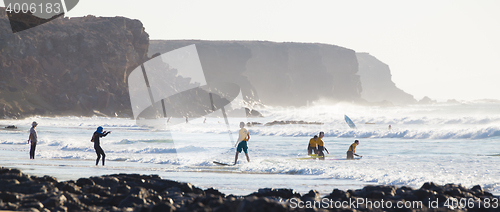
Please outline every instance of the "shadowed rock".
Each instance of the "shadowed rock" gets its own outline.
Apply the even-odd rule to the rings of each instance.
[[[479,201],[493,201],[498,198],[483,190],[481,186],[474,186],[470,190],[461,185],[449,184],[442,186],[430,182],[425,184],[419,189],[381,185],[373,186],[367,186],[362,189],[344,191],[336,189],[322,198],[318,191],[312,190],[306,194],[302,195],[291,189],[283,189],[265,188],[246,196],[226,195],[213,188],[203,190],[188,183],[184,183],[162,179],[156,175],[123,174],[86,178],[81,178],[76,181],[57,182],[55,178],[49,176],[39,177],[26,175],[15,169],[0,168],[0,180],[12,177],[23,182],[19,184],[12,180],[0,185],[0,210],[43,211],[182,211],[306,211],[324,211],[324,208],[317,208],[322,202],[339,201],[356,201],[361,198],[365,203],[359,205],[355,208],[351,208],[347,205],[338,207],[330,206],[329,211],[379,211],[365,201],[380,201],[391,202],[394,206],[399,201],[417,201],[422,203],[418,208],[386,208],[382,211],[497,211],[479,208]],[[467,198],[474,206],[453,210],[445,206],[445,200]],[[296,207],[299,200],[305,205],[314,205],[310,208],[302,207]],[[439,201],[437,205],[430,205],[430,201]]]

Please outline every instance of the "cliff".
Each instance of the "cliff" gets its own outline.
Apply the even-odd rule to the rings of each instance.
[[[281,43],[258,41],[201,41],[191,40],[169,41],[149,41],[149,37],[140,21],[121,17],[112,18],[88,16],[79,18],[58,18],[48,23],[13,34],[4,9],[0,9],[0,118],[12,118],[34,115],[89,115],[100,114],[132,117],[127,81],[130,72],[157,53],[163,53],[192,44],[196,44],[207,82],[231,82],[240,86],[245,99],[252,102],[278,106],[302,106],[314,101],[325,99],[335,102],[343,101],[359,103],[389,101],[398,104],[415,103],[413,97],[397,88],[391,80],[389,67],[369,55],[338,46],[312,43]],[[175,85],[184,80],[170,84]]]
[[[359,64],[359,73],[363,90],[360,97],[370,102],[385,102],[388,104],[392,103],[401,105],[418,103],[413,96],[396,87],[395,83],[391,80],[391,73],[388,65],[382,62],[373,56],[367,53],[356,53],[357,60]]]
[[[131,115],[131,110],[126,81],[128,74],[136,67],[147,59],[147,54],[149,37],[140,21],[121,17],[108,18],[89,16],[78,18],[59,18],[34,28],[16,33],[12,33],[4,8],[0,8],[0,117],[19,117],[23,115],[92,115],[96,110],[108,115]]]
[[[154,40],[150,42],[149,54],[164,53],[187,45],[196,44],[201,63],[208,81],[222,81],[231,82],[239,85],[246,100],[260,102],[268,105],[291,106],[302,106],[310,102],[325,99],[336,101],[362,102],[361,95],[361,82],[357,74],[358,66],[355,51],[333,45],[319,44],[291,43],[280,43],[256,41],[202,41],[194,40],[164,41]]]

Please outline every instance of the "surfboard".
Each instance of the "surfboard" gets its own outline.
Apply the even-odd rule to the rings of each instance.
[[[488,154],[490,155],[477,154],[477,156],[500,156],[500,154]]]
[[[329,159],[324,159],[327,160],[348,160],[345,158],[327,158]],[[360,157],[356,158],[353,159],[355,160],[359,160],[362,158]]]
[[[349,127],[354,129],[355,128],[357,127],[355,125],[350,118],[346,115],[344,115],[344,118],[346,122],[349,126]]]
[[[315,154],[311,155],[308,157],[296,158],[294,159],[302,160],[313,159],[322,158],[322,156],[318,156]],[[324,157],[334,157],[332,156],[324,155],[326,156]]]
[[[233,166],[233,164],[229,164],[216,161],[213,161],[213,163],[218,165],[225,166]]]

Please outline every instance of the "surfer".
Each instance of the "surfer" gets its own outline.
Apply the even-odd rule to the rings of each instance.
[[[33,121],[32,124],[32,126],[30,130],[30,134],[29,136],[28,143],[32,142],[31,143],[30,152],[30,159],[35,159],[35,152],[37,141],[37,137],[36,126],[38,125],[36,121]]]
[[[247,142],[250,138],[248,130],[244,128],[245,124],[244,122],[240,122],[240,127],[238,141],[235,146],[236,147],[237,147],[235,156],[235,160],[234,165],[237,163],[239,152],[240,154],[243,150],[244,152],[248,162],[250,162],[250,160],[248,154],[248,149]]]
[[[314,137],[310,139],[308,146],[308,155],[317,154],[317,140],[318,136],[316,135],[314,135]]]
[[[94,148],[96,152],[97,156],[96,165],[97,166],[102,154],[102,164],[104,167],[105,161],[105,154],[103,150],[100,145],[100,138],[103,137],[107,136],[112,131],[104,131],[103,133],[103,127],[99,126],[92,136],[92,140],[90,141],[94,142]]]
[[[350,160],[354,159],[354,155],[359,156],[357,157],[362,157],[362,156],[355,154],[355,149],[359,144],[359,140],[354,140],[356,141],[352,144],[350,146],[347,152],[347,158],[345,159]]]
[[[325,156],[323,151],[325,151],[329,154],[328,150],[326,149],[324,145],[324,141],[322,139],[324,136],[324,132],[320,132],[319,135],[319,136],[316,141],[317,147],[317,154],[320,158],[324,160],[324,158]]]

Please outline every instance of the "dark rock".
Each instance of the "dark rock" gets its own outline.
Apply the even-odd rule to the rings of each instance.
[[[285,205],[275,201],[271,201],[265,198],[258,198],[255,196],[250,196],[241,201],[241,202],[238,208],[238,212],[254,212],[267,211],[280,212],[284,212],[288,211],[286,206]]]
[[[456,198],[463,197],[464,197],[464,195],[462,191],[458,188],[447,188],[444,192],[445,194]]]
[[[329,195],[325,196],[325,198],[339,200],[346,200],[350,197],[350,193],[337,189],[334,189]]]
[[[382,199],[387,196],[386,195],[383,191],[378,191],[379,190],[375,191],[372,191],[367,194],[366,195],[365,197],[372,199]]]
[[[155,205],[151,207],[151,212],[172,212],[177,209],[170,203],[168,202],[162,202],[160,203]]]
[[[478,193],[483,193],[484,192],[481,186],[480,185],[476,185],[472,187],[471,190],[471,191],[480,192]]]
[[[107,187],[111,188],[115,188],[119,185],[119,181],[118,178],[110,176],[103,176],[101,177],[91,177],[90,179],[96,184],[101,186],[105,188]]]
[[[3,192],[1,193],[0,194],[0,199],[4,201],[13,203],[18,202],[22,200],[23,194],[7,192]]]
[[[88,205],[95,205],[101,203],[102,199],[100,198],[102,197],[97,194],[89,193],[91,194],[85,194],[81,196],[80,201],[82,203]]]
[[[492,193],[488,192],[484,192],[484,196],[488,197],[492,197],[494,195]]]
[[[317,191],[312,190],[302,196],[298,193],[290,189],[280,189],[264,188],[245,197],[231,195],[227,196],[213,188],[202,190],[190,184],[161,179],[157,176],[150,176],[134,174],[130,175],[122,174],[114,176],[105,176],[92,178],[100,184],[94,184],[94,180],[79,179],[77,182],[73,181],[59,182],[54,178],[47,176],[41,177],[29,176],[17,171],[0,167],[0,176],[4,178],[2,182],[9,182],[13,184],[0,184],[0,210],[43,211],[198,211],[319,211],[323,209],[314,208],[304,209],[292,209],[289,200],[293,198],[298,198],[302,201],[310,202],[320,202],[322,199]],[[347,201],[358,198],[365,198],[369,200],[375,200],[382,199],[393,202],[393,206],[398,201],[422,201],[425,206],[421,209],[397,209],[385,211],[449,211],[443,202],[449,199],[464,199],[475,201],[475,205],[479,204],[479,199],[483,202],[488,198],[492,202],[497,198],[486,192],[479,185],[468,189],[461,185],[449,184],[442,186],[431,183],[426,183],[418,191],[409,187],[381,186],[366,186],[362,189],[345,191],[334,189],[329,195],[322,197],[329,201]],[[335,209],[332,211],[373,211],[367,204],[355,209],[345,208]],[[5,180],[5,175],[23,179],[22,183]],[[483,211],[477,206],[473,208],[462,208],[463,211]],[[431,207],[430,202],[439,200],[438,208]],[[80,192],[78,184],[83,185]],[[111,187],[117,191],[110,192]],[[154,189],[155,185],[160,188]]]
[[[52,211],[57,212],[67,212],[68,210],[68,208],[64,206],[57,206],[59,207],[54,207],[56,208],[52,209]]]
[[[259,189],[258,192],[255,192],[249,195],[250,196],[263,197],[272,197],[270,196],[276,197],[280,197],[284,199],[289,199],[295,197],[301,197],[300,193],[299,193],[292,189],[283,189],[285,188],[279,189],[269,188],[265,188],[263,189]]]
[[[307,202],[308,201],[320,201],[320,195],[318,191],[314,190],[310,190],[307,194],[303,195],[300,199],[303,201]],[[279,199],[278,201],[280,201]]]
[[[56,208],[64,205],[64,204],[67,200],[67,198],[63,195],[59,194],[61,195],[56,195],[47,199],[41,203],[46,207],[49,208]]]
[[[127,197],[124,195],[116,195],[109,198],[109,200],[108,205],[115,206],[119,206],[121,202],[122,201]]]
[[[220,192],[219,190],[215,189],[212,187],[213,188],[209,188],[205,190],[205,192],[208,196],[209,194],[213,195],[225,197],[226,195]]]
[[[94,181],[90,180],[92,179],[85,178],[81,178],[79,179],[78,179],[76,183],[78,186],[83,187],[85,185],[91,185],[91,186],[95,185]]]
[[[422,189],[416,190],[412,193],[418,198],[416,199],[423,201],[421,200],[426,200],[432,197],[433,197],[434,193],[435,192],[430,190],[424,189],[420,188]]]
[[[140,198],[135,195],[130,195],[123,199],[118,206],[119,208],[130,207],[141,206],[146,204],[146,202],[145,200]]]
[[[438,185],[432,182],[427,182],[423,184],[421,188],[422,189],[432,190],[439,187]]]
[[[121,185],[117,188],[116,192],[120,194],[126,194],[130,192],[131,190],[130,186],[126,185]]]
[[[37,201],[32,201],[34,202],[26,202],[22,204],[22,207],[25,208],[34,208],[38,210],[42,210],[44,207],[44,205],[42,203]]]
[[[0,176],[1,181],[2,180],[10,180],[15,179],[21,183],[25,183],[31,181],[32,181],[30,177],[21,173],[11,172],[8,173],[2,174]]]
[[[262,123],[256,122],[247,122],[246,125],[247,127],[251,127],[257,125],[262,125]]]
[[[142,187],[135,187],[131,189],[130,194],[134,195],[139,198],[141,199],[145,199],[148,198],[149,194],[148,190]]]
[[[64,185],[60,186],[60,190],[63,191],[67,191],[71,193],[77,194],[81,194],[82,192],[80,187],[75,184],[71,182],[67,183],[69,182],[63,182],[62,184]]]
[[[368,185],[363,188],[363,192],[364,191],[368,193],[376,191],[385,193],[386,195],[393,196],[396,194],[396,189],[398,189],[394,186],[378,186]]]
[[[12,210],[18,210],[19,206],[20,208],[19,203],[14,203],[8,202],[4,204],[3,209]]]

